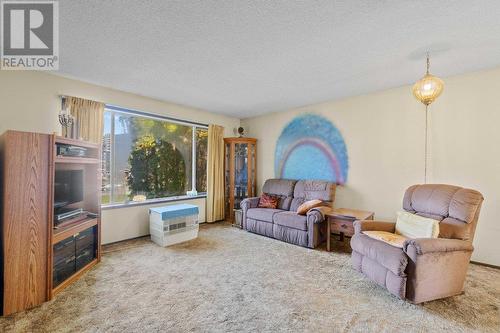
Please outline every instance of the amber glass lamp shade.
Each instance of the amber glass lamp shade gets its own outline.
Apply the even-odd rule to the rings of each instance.
[[[427,105],[431,104],[437,97],[439,97],[443,90],[444,84],[440,78],[436,77],[431,74],[426,74],[424,77],[415,83],[412,90],[415,97],[424,104]]]

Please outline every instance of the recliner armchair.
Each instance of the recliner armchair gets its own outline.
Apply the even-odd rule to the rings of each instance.
[[[480,210],[484,197],[477,191],[449,185],[432,184],[410,186],[406,191],[403,200],[403,209],[414,214],[439,220],[440,233],[439,238],[411,239],[405,241],[402,249],[369,237],[362,232],[371,230],[395,232],[395,222],[371,221],[355,221],[355,235],[351,238],[352,258],[352,264],[354,268],[378,284],[386,288],[390,293],[414,303],[418,303],[451,296],[462,293],[469,262],[473,249],[472,243]]]

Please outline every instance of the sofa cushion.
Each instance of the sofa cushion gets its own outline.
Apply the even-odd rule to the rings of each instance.
[[[297,197],[295,198],[291,198],[291,202],[289,210],[292,211],[297,211],[299,207],[307,201],[305,198],[301,197]]]
[[[289,210],[292,199],[294,188],[297,181],[296,180],[282,179],[269,179],[265,181],[262,190],[263,193],[266,193],[280,197],[280,201],[278,205],[278,209]]]
[[[306,201],[316,199],[321,200],[327,202],[333,202],[335,197],[336,184],[331,182],[324,181],[304,180],[299,180],[295,185],[292,202],[291,203],[290,210],[296,211],[298,207]]]
[[[301,197],[307,199],[307,200],[318,199],[325,201],[334,201],[335,192],[336,184],[331,182],[326,181],[304,180],[299,180],[295,185],[293,193],[293,197]]]
[[[303,215],[300,215],[295,212],[291,211],[283,211],[275,214],[273,220],[275,224],[291,228],[300,230],[307,231],[307,217]]]
[[[255,220],[264,221],[269,223],[273,223],[273,216],[277,213],[283,212],[284,211],[279,209],[259,208],[252,208],[247,210],[247,217]]]
[[[351,246],[352,250],[357,252],[362,255],[367,257],[381,265],[396,275],[401,276],[406,276],[405,271],[408,262],[408,258],[402,249],[390,245],[378,240],[373,239],[363,234],[355,234],[351,239]]]

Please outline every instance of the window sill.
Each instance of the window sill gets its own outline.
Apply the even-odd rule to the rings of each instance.
[[[153,205],[163,203],[182,201],[195,199],[206,198],[207,194],[200,194],[195,196],[187,196],[187,195],[171,197],[167,198],[151,199],[145,201],[137,202],[120,203],[116,204],[110,204],[102,205],[101,208],[102,210],[106,210],[122,208],[127,208],[140,206],[147,205]]]

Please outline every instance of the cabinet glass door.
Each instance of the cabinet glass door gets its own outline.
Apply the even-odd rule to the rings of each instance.
[[[231,178],[230,171],[230,164],[231,148],[231,144],[227,143],[226,145],[225,143],[225,161],[224,159],[225,167],[224,181],[225,187],[225,204],[224,202],[225,208],[225,213],[226,217],[230,217],[230,208],[231,210],[230,203],[230,182]]]
[[[235,143],[234,164],[235,176],[234,183],[235,181],[234,192],[234,209],[240,209],[240,204],[242,200],[248,197],[248,143]]]
[[[249,196],[253,196],[252,197],[256,195],[255,191],[256,187],[256,145],[254,144],[250,144],[250,148],[248,156],[249,156],[249,181],[248,183],[250,188],[249,189]]]

